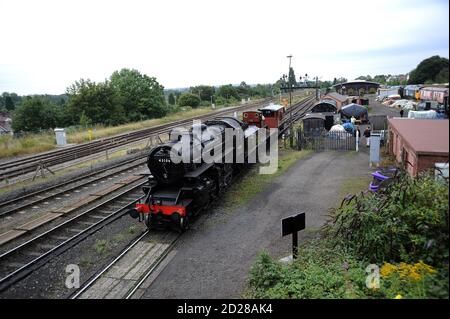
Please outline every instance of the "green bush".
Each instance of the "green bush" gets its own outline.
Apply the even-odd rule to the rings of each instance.
[[[358,260],[346,247],[334,245],[334,241],[328,237],[312,240],[299,250],[299,258],[289,265],[283,265],[270,257],[265,253],[260,254],[250,270],[247,289],[243,297],[254,298],[286,299],[290,298],[303,299],[360,299],[387,298],[391,299],[398,298],[406,299],[429,298],[448,298],[448,275],[443,270],[438,271],[424,264],[401,264],[394,269],[413,269],[420,268],[416,265],[424,265],[432,271],[422,271],[419,278],[404,275],[404,271],[395,271],[389,274],[384,273],[385,266],[381,266],[379,288],[368,288],[366,284],[367,275],[366,270],[368,263]]]
[[[371,260],[401,262],[415,262],[422,260],[434,266],[448,265],[449,250],[448,239],[449,241],[448,181],[436,181],[433,175],[425,173],[414,179],[405,174],[399,177],[386,189],[376,194],[362,194],[345,198],[340,208],[335,210],[332,222],[328,229],[330,236],[342,241],[348,247],[355,250],[359,257]]]
[[[309,241],[299,251],[299,258],[289,265],[283,265],[269,257],[266,253],[261,254],[250,270],[248,284],[245,297],[254,298],[443,298],[449,297],[448,270],[448,256],[449,252],[448,239],[448,180],[436,180],[432,174],[424,173],[414,179],[404,174],[391,180],[390,184],[375,194],[364,192],[346,197],[339,208],[333,209],[331,213],[332,218],[321,233],[322,238]],[[365,268],[371,264],[377,265],[379,270],[379,286],[367,285],[368,274]]]
[[[197,95],[190,93],[182,93],[178,100],[178,105],[181,106],[189,106],[194,108],[200,105],[200,99]]]

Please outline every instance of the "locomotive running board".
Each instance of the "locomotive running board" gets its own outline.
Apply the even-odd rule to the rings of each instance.
[[[204,163],[197,169],[193,171],[189,172],[184,175],[184,177],[191,178],[196,178],[206,171],[208,169],[214,165],[214,163]]]

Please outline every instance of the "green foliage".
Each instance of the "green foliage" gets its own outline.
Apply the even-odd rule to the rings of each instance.
[[[295,75],[294,69],[291,66],[289,70],[288,81],[289,87],[295,86],[297,83],[297,81]]]
[[[448,83],[449,79],[449,69],[448,67],[446,68],[441,69],[441,71],[436,75],[435,79],[435,83]]]
[[[123,107],[120,103],[120,98],[116,90],[111,86],[109,81],[97,83],[82,79],[77,81],[67,89],[67,95],[69,96],[69,100],[66,106],[65,111],[70,115],[70,121],[74,124],[80,123],[81,116],[84,114],[84,121],[92,123],[103,123],[109,125],[117,125],[125,122],[126,120]]]
[[[191,87],[190,89],[190,93],[194,94],[200,97],[201,100],[204,101],[211,102],[211,97],[213,97],[215,93],[215,88],[214,86],[200,85],[201,86]]]
[[[238,91],[235,87],[230,84],[228,85],[224,85],[220,87],[219,88],[216,93],[217,98],[218,97],[221,97],[228,100],[228,99],[233,98],[237,100],[241,99],[240,98]]]
[[[190,93],[182,93],[178,100],[178,105],[181,106],[189,106],[194,108],[200,105],[200,99],[197,95]]]
[[[13,130],[17,132],[23,131],[28,132],[37,132],[44,129],[55,128],[59,121],[61,114],[60,108],[47,99],[39,97],[31,97],[24,100],[16,109],[12,124]]]
[[[290,298],[319,299],[392,298],[448,298],[448,274],[441,272],[424,273],[417,279],[406,277],[401,273],[397,272],[389,276],[380,276],[380,288],[367,288],[366,283],[367,274],[366,269],[368,263],[356,259],[352,253],[342,246],[334,247],[332,238],[327,237],[312,240],[300,248],[297,260],[286,266],[273,259],[266,253],[261,253],[251,268],[249,274],[247,289],[244,297],[253,298],[285,299]],[[405,265],[411,268],[416,265]]]
[[[260,255],[250,270],[246,297],[254,298],[448,298],[449,293],[448,278],[448,225],[448,180],[435,180],[434,175],[425,173],[414,179],[402,174],[376,194],[364,194],[347,196],[339,207],[332,212],[332,219],[325,228],[322,237],[311,240],[300,249],[298,259],[288,265],[283,265],[272,259],[265,253]],[[378,265],[380,272],[380,287],[368,287],[366,283],[367,278],[366,268],[370,263]]]
[[[242,81],[238,87],[237,88],[238,93],[240,97],[245,98],[249,97],[252,93],[252,88],[248,85],[247,85],[245,81]]]
[[[384,190],[376,194],[362,194],[344,199],[342,206],[335,211],[332,222],[328,229],[330,236],[342,241],[345,245],[354,250],[360,258],[373,259],[379,261],[397,261],[414,262],[422,260],[433,266],[439,266],[447,262],[449,253],[448,192],[448,182],[436,181],[432,175],[423,174],[413,180],[405,173]]]
[[[11,111],[15,109],[15,105],[11,97],[10,96],[6,96],[5,99],[5,106],[6,110]]]
[[[169,105],[175,105],[175,96],[171,91],[168,96],[168,101]]]
[[[165,107],[164,88],[156,80],[156,78],[145,75],[136,70],[132,69],[132,70],[125,68],[119,71],[115,71],[110,78],[110,85],[114,90],[118,100],[119,105],[116,109],[123,109],[126,121],[134,121],[161,117],[167,114],[167,110]]]
[[[438,56],[433,56],[420,62],[416,68],[410,72],[408,83],[411,84],[415,84],[426,83],[428,80],[432,83],[448,83],[448,79],[449,59]]]

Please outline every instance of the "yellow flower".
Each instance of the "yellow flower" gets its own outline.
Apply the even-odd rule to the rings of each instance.
[[[394,299],[402,299],[402,295],[401,294],[397,294]]]
[[[437,271],[431,266],[424,263],[421,261],[414,264],[409,264],[402,262],[397,266],[389,263],[385,263],[380,270],[381,277],[390,277],[393,273],[397,273],[401,279],[406,279],[414,281],[418,281],[422,279],[424,275],[428,274],[432,274]]]
[[[393,273],[397,271],[397,266],[394,265],[389,263],[386,263],[381,267],[380,272],[381,276],[384,277],[388,277]]]

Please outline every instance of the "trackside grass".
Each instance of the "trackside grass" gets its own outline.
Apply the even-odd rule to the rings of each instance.
[[[275,174],[259,174],[259,169],[257,165],[250,170],[244,177],[244,178],[236,183],[227,191],[224,197],[224,203],[225,207],[232,207],[244,204],[249,200],[262,191],[277,177],[284,173],[285,171],[300,159],[311,152],[306,150],[300,151],[287,149],[285,150],[279,150],[278,169]]]

